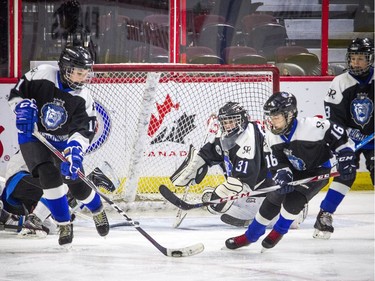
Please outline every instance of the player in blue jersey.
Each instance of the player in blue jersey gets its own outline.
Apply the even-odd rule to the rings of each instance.
[[[59,237],[59,245],[71,244],[73,237],[73,228],[69,211],[68,201],[66,196],[68,189],[74,197],[81,202],[92,212],[94,221],[99,235],[106,236],[109,231],[109,224],[99,195],[83,182],[78,176],[78,170],[83,171],[83,155],[93,139],[97,122],[94,102],[87,87],[83,87],[89,78],[93,63],[90,53],[81,46],[67,47],[62,51],[59,61],[59,68],[47,65],[41,65],[25,74],[11,91],[8,102],[11,108],[15,113],[18,132],[18,140],[23,157],[32,176],[38,178],[43,189],[43,194],[52,215],[59,225],[60,232]],[[61,163],[53,153],[33,136],[34,127],[53,145],[62,152],[68,161]],[[37,221],[28,221],[32,224],[41,223]]]
[[[331,84],[327,95],[324,102],[326,115],[327,119],[336,122],[346,129],[350,138],[358,145],[367,137],[374,133],[374,70],[373,66],[374,60],[374,45],[370,38],[357,38],[349,44],[346,57],[348,71],[334,78]],[[333,222],[332,215],[342,201],[354,182],[354,178],[347,179],[343,178],[335,178],[330,186],[326,196],[321,203],[321,209],[317,217],[313,237],[323,239],[329,239],[334,230],[332,223]],[[358,169],[361,153],[364,156],[367,170],[370,172],[372,183],[374,186],[374,139],[356,151],[356,164]]]

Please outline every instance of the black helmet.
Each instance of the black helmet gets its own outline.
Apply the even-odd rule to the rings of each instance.
[[[224,106],[219,109],[218,118],[220,123],[220,127],[223,134],[229,137],[242,132],[246,127],[248,123],[248,115],[245,109],[236,102],[227,102]],[[227,130],[224,127],[224,122],[226,122],[227,121],[234,121],[235,123],[235,127],[231,129]]]
[[[367,38],[355,38],[350,44],[347,49],[346,59],[347,63],[347,69],[348,67],[350,73],[356,76],[359,76],[368,73],[371,66],[373,65],[374,61],[374,45],[371,39]],[[354,54],[360,54],[365,55],[367,62],[367,66],[364,68],[353,68],[351,65],[351,55],[353,55]]]
[[[60,70],[60,75],[62,82],[71,88],[75,90],[80,89],[84,86],[84,82],[75,82],[71,80],[70,76],[75,68],[87,70],[91,70],[93,65],[93,61],[89,51],[84,48],[80,46],[67,46],[62,52],[60,56],[59,63],[58,63]]]
[[[237,138],[246,128],[248,124],[249,120],[248,114],[244,108],[236,102],[227,102],[224,106],[219,109],[218,119],[220,123],[220,127],[222,134],[222,143],[224,150],[228,150],[234,145]],[[229,129],[228,124],[234,124]]]
[[[265,118],[267,128],[273,133],[277,135],[280,135],[289,133],[292,126],[294,120],[297,116],[297,101],[294,95],[290,93],[286,92],[277,92],[272,95],[265,103],[263,107]],[[270,121],[270,117],[278,114],[282,114],[285,118],[286,124],[283,128],[274,128]]]

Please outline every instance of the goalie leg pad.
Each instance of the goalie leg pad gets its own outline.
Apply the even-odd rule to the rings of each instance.
[[[243,191],[243,184],[240,180],[236,179],[238,178],[228,177],[226,182],[216,187],[211,197],[211,200],[214,200],[234,195]],[[209,206],[207,207],[210,208],[214,211],[222,213],[224,213],[229,210],[229,209],[232,205],[235,202],[231,201]]]
[[[187,157],[181,165],[170,178],[170,179],[175,186],[187,186],[191,184],[197,184],[201,182],[207,173],[208,169],[208,166],[202,157],[198,153],[194,147],[191,144],[190,147],[189,152]]]

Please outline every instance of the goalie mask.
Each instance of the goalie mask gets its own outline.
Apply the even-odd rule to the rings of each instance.
[[[347,67],[351,75],[358,76],[366,75],[370,72],[370,67],[373,67],[374,59],[374,45],[371,39],[367,38],[358,38],[353,40],[348,47],[346,57]]]
[[[249,122],[249,118],[247,113],[245,109],[236,102],[229,102],[219,109],[218,118],[220,124],[220,128],[222,133],[221,138],[221,142],[224,150],[228,150],[234,146],[235,142],[238,137],[246,128]]]
[[[58,65],[60,69],[60,77],[63,83],[70,88],[74,90],[78,90],[83,88],[84,84],[88,82],[88,78],[90,77],[93,64],[93,61],[90,54],[88,50],[80,46],[73,47],[66,47],[61,54]]]
[[[295,96],[289,93],[285,92],[277,92],[270,97],[265,103],[263,107],[264,111],[264,119],[267,127],[273,134],[277,135],[281,135],[288,134],[292,127],[294,121],[297,116],[297,102]]]

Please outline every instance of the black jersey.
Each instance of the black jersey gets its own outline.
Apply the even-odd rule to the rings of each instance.
[[[342,74],[334,78],[332,82],[328,93],[325,98],[324,104],[327,118],[347,128],[356,129],[360,131],[363,135],[371,135],[374,131],[374,77],[373,68],[371,68],[369,75],[365,81],[358,80],[348,72]]]
[[[69,88],[64,88],[61,82],[58,68],[50,65],[42,65],[33,69],[24,75],[11,91],[9,98],[9,104],[13,110],[18,102],[24,99],[35,99],[38,109],[38,130],[59,149],[63,149],[67,141],[74,140],[80,143],[84,151],[87,149],[95,134],[96,120],[96,114],[94,102],[88,90],[84,88],[81,90],[73,90]]]
[[[263,150],[264,138],[263,134],[256,123],[249,123],[246,129],[239,136],[236,140],[235,145],[228,151],[223,150],[220,140],[220,136],[216,137],[213,141],[207,143],[200,149],[199,154],[209,166],[217,165],[221,165],[226,175],[237,178],[242,182],[247,184],[252,188],[258,183],[265,179],[267,174],[267,166],[266,164]],[[228,159],[225,161],[226,155]]]
[[[305,171],[315,169],[326,166],[328,168],[330,158],[333,156],[332,152],[338,152],[343,149],[349,147],[354,149],[354,143],[350,141],[343,127],[328,120],[324,120],[316,117],[311,117],[307,118],[295,118],[290,134],[287,136],[274,134],[269,131],[266,132],[265,141],[270,148],[274,157],[276,158],[278,163],[273,169],[276,170],[288,167],[292,170]]]

